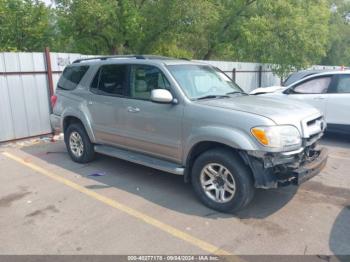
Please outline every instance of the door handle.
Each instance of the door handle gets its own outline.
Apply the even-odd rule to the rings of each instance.
[[[324,100],[326,98],[324,97],[315,97],[314,100]]]
[[[127,109],[128,112],[135,113],[140,112],[140,109],[137,107],[132,106],[128,106]]]

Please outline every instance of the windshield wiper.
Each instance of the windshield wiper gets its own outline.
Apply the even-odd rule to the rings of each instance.
[[[248,95],[247,93],[239,91],[235,91],[231,92],[225,94],[227,95],[237,94]]]
[[[227,95],[208,95],[206,96],[201,97],[194,99],[197,100],[207,99],[222,98],[229,98],[229,96]]]

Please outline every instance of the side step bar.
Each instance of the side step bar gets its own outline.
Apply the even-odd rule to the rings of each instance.
[[[102,154],[114,157],[142,165],[156,169],[171,173],[178,175],[184,175],[184,168],[181,166],[165,160],[163,160],[142,154],[127,150],[109,146],[101,145],[95,145],[95,151]]]

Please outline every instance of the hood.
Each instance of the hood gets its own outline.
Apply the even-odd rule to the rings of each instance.
[[[248,95],[244,96],[238,96],[230,98],[223,98],[203,100],[197,102],[209,106],[222,108],[231,110],[235,110],[260,115],[264,117],[269,118],[277,124],[300,124],[300,121],[311,116],[320,115],[322,114],[316,108],[309,105],[286,98],[278,97],[267,97],[261,96]]]

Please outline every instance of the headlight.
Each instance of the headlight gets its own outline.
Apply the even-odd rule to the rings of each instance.
[[[296,147],[301,146],[301,137],[299,132],[297,128],[293,126],[285,125],[280,126],[260,127],[255,127],[251,129],[251,132],[256,139],[263,145],[267,147],[276,148],[287,149]]]

